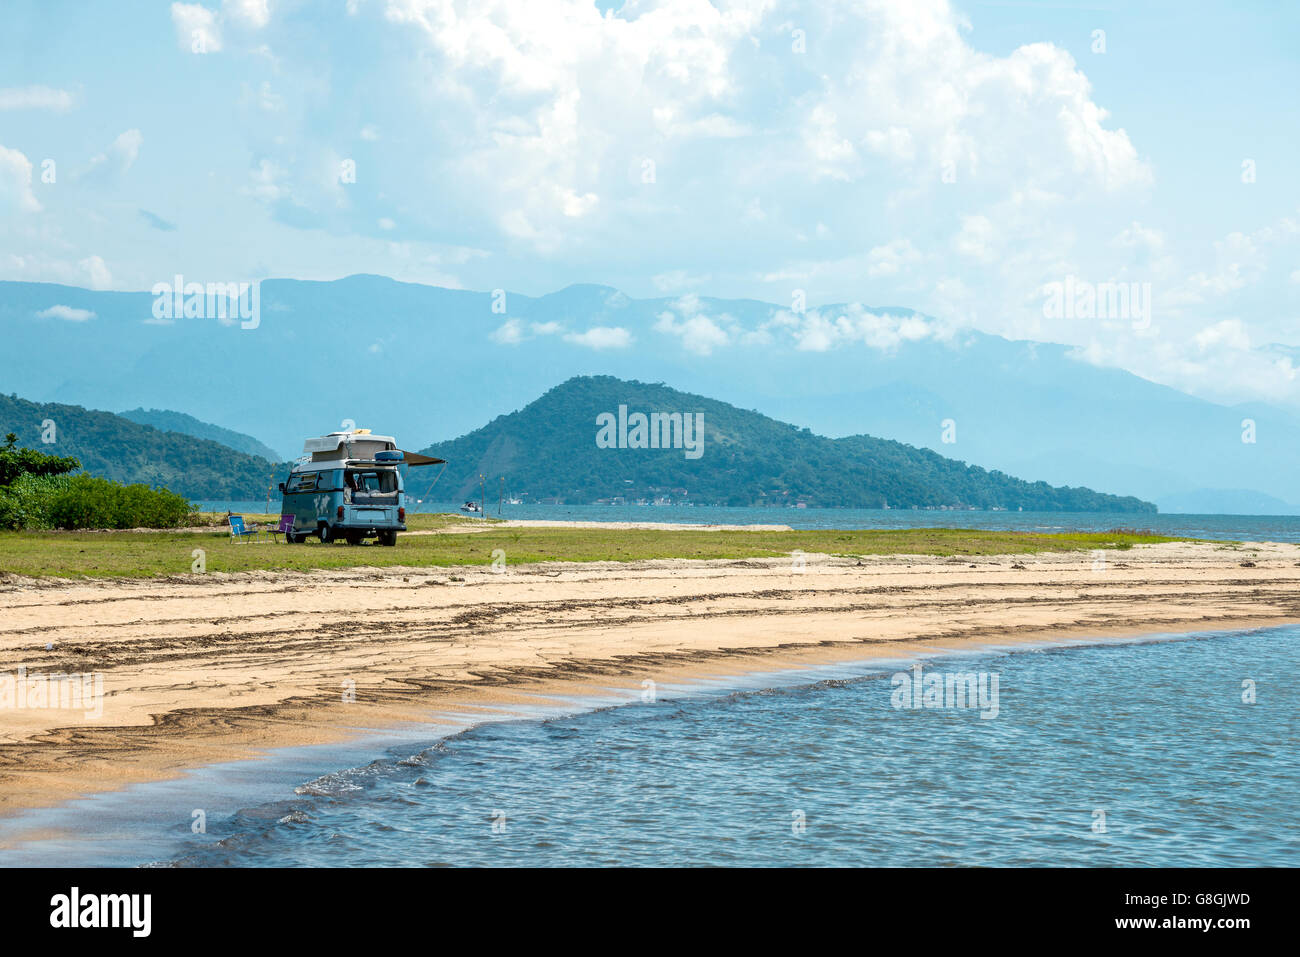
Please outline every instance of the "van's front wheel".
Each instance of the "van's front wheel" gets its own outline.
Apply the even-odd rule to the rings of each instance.
[[[318,528],[318,536],[321,543],[326,544],[330,543],[333,539],[332,528],[326,523],[321,523]]]
[[[381,546],[395,546],[397,541],[397,531],[381,531],[378,536],[378,541]]]

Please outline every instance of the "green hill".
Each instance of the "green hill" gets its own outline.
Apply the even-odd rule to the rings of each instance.
[[[577,504],[619,498],[631,503],[640,499],[742,506],[804,504],[825,507],[967,507],[1075,511],[1156,512],[1155,506],[1134,498],[1028,482],[946,458],[934,452],[864,435],[835,440],[717,401],[658,385],[600,376],[572,378],[523,408],[455,440],[438,443],[423,450],[450,462],[438,488],[441,495],[478,499],[481,474],[489,502],[498,497],[503,476],[505,491],[531,501],[556,499]],[[599,447],[597,417],[605,413],[616,420],[623,405],[629,421],[626,446],[640,444],[632,413],[702,413],[703,443],[698,457],[688,457],[686,448]]]
[[[234,450],[272,462],[280,461],[280,457],[273,449],[254,437],[202,421],[187,414],[168,410],[138,408],[117,414],[138,424],[151,426],[159,430],[176,432],[198,438],[211,440]]]
[[[0,434],[16,433],[19,445],[59,455],[77,457],[87,473],[125,483],[137,483],[165,487],[191,499],[263,499],[273,467],[266,459],[240,452],[213,441],[137,423],[116,414],[55,403],[38,403],[11,396],[0,396]],[[41,441],[46,421],[53,424],[52,444]],[[278,482],[286,467],[274,466]]]

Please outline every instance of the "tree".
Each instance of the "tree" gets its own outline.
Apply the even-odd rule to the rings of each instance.
[[[6,435],[4,448],[0,448],[0,487],[9,486],[22,475],[49,476],[65,474],[81,468],[81,463],[77,458],[69,456],[55,456],[32,449],[16,447],[16,434],[10,433]]]

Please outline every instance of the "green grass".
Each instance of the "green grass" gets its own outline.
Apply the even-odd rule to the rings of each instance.
[[[367,566],[447,567],[491,564],[493,550],[503,549],[508,565],[547,561],[626,561],[674,558],[705,559],[737,559],[787,556],[794,551],[852,556],[907,554],[942,556],[978,556],[1127,548],[1137,544],[1181,540],[1132,531],[1050,534],[958,529],[757,531],[630,530],[578,528],[502,528],[470,534],[400,535],[396,547],[321,545],[314,538],[301,545],[232,543],[224,528],[198,532],[0,532],[0,572],[29,576],[134,578],[191,573],[193,549],[204,549],[207,572],[328,569]],[[411,516],[413,528],[439,528],[465,521],[461,516]],[[267,520],[259,516],[245,516],[250,521]]]

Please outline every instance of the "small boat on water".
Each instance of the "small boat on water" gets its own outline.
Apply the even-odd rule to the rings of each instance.
[[[479,504],[472,501],[467,501],[461,506],[460,511],[467,513],[476,514],[482,513],[483,509]]]

